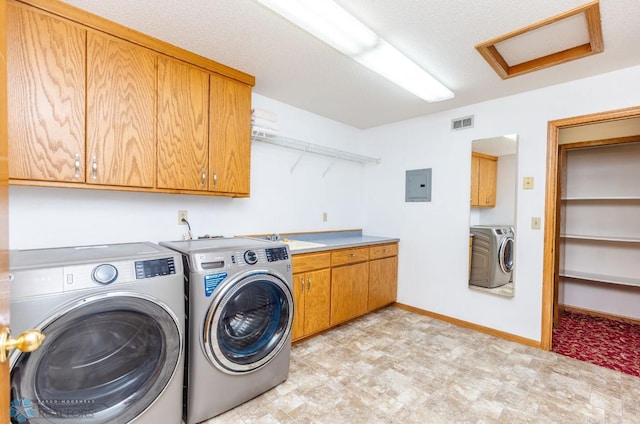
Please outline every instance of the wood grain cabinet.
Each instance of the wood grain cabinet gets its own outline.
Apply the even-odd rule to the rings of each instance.
[[[471,182],[471,207],[495,207],[496,201],[497,167],[497,157],[472,151]]]
[[[85,182],[85,81],[86,31],[72,23],[46,15],[14,2],[9,2],[7,12],[8,135],[9,143],[9,179],[66,182]]]
[[[254,77],[54,0],[10,0],[8,11],[8,46],[7,61],[9,96],[10,184],[203,194],[248,197],[250,192],[251,89],[255,81]]]
[[[330,326],[331,279],[330,262],[330,253],[297,255],[292,258],[294,272],[293,277],[294,316],[292,341],[322,331]]]
[[[233,193],[249,196],[250,187],[251,111],[251,87],[237,81],[217,75],[211,74],[210,103],[210,148],[209,159],[210,191],[218,193]]]
[[[209,74],[189,64],[161,56],[158,61],[158,163],[158,188],[199,190],[208,190],[209,112]]]
[[[331,301],[331,324],[335,325],[367,313],[368,302],[369,280],[369,247],[363,248],[339,250],[332,252]]]
[[[89,31],[87,38],[87,157],[86,182],[90,184],[98,184],[137,187],[153,187],[155,182],[155,155],[156,55],[149,50],[113,37]]]
[[[375,246],[370,248],[369,276],[368,311],[372,311],[395,302],[397,298],[398,252],[398,243]]]

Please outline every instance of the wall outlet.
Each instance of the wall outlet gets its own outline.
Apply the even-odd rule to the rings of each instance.
[[[541,227],[541,218],[539,217],[532,217],[531,222],[531,228],[534,229],[540,229]]]
[[[188,211],[186,210],[178,210],[178,225],[187,225],[186,223],[182,221],[183,219],[188,220]]]
[[[533,189],[533,177],[524,177],[523,180],[523,189]]]
[[[327,222],[328,220],[328,214],[327,212],[323,212],[322,217],[323,222]]]

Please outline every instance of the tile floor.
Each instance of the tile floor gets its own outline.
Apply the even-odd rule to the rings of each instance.
[[[392,307],[371,314],[293,347],[289,379],[270,391],[206,423],[212,424],[241,423],[341,423],[580,423],[640,423],[640,379],[549,352],[525,346]]]

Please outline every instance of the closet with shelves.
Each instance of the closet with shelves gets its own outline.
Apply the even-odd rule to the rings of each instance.
[[[562,189],[562,200],[560,238],[560,281],[571,285],[570,294],[565,287],[565,302],[568,295],[584,299],[587,292],[591,293],[590,305],[584,305],[588,309],[597,309],[598,301],[593,294],[598,292],[611,299],[616,292],[623,293],[627,297],[629,292],[640,294],[640,165],[640,136],[633,142],[618,143],[614,139],[611,144],[601,143],[583,143],[567,146],[563,153],[565,162]],[[582,287],[586,288],[577,296],[577,289]]]

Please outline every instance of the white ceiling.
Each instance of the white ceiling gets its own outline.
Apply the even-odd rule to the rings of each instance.
[[[475,45],[582,5],[588,0],[335,0],[394,46],[454,91],[456,98],[438,103],[427,103],[391,83],[252,0],[65,0],[73,5],[255,76],[254,92],[359,128],[367,128],[385,124],[640,64],[640,2],[636,0],[601,0],[600,5],[605,49],[602,53],[506,80],[501,80],[475,49]]]

